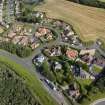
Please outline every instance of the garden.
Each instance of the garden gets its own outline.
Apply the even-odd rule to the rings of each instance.
[[[42,54],[40,54],[34,58],[33,57],[33,62],[36,68],[37,72],[38,72],[52,82],[58,87],[63,90],[64,94],[66,94],[67,97],[71,99],[71,97],[72,97],[78,101],[79,98],[87,94],[87,87],[91,84],[94,79],[92,79],[91,75],[87,72],[89,72],[89,68],[88,68],[87,64],[77,60],[79,57],[79,51],[68,47],[69,46],[63,45],[55,45],[57,46],[53,46],[50,48],[45,48],[42,50]],[[71,87],[75,87],[73,91]],[[75,86],[76,84],[76,88]]]
[[[33,62],[36,68],[37,72],[41,73],[44,77],[53,83],[54,83],[54,85],[62,90],[64,94],[69,100],[74,99],[78,102],[83,104],[83,101],[88,94],[88,92],[95,79],[102,71],[102,67],[98,65],[98,63],[90,65],[86,62],[81,59],[81,55],[80,55],[83,51],[78,50],[74,48],[74,49],[69,46],[65,45],[54,45],[51,47],[47,47],[43,48],[42,52],[37,57],[36,55],[34,59],[33,57]],[[85,57],[86,59],[89,57]],[[96,56],[95,54],[94,58]]]

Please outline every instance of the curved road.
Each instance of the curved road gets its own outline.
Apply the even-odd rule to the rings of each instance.
[[[105,101],[101,101],[103,102],[100,102],[94,105],[105,105]]]
[[[101,99],[100,99],[92,103],[91,105],[105,105],[105,98]]]

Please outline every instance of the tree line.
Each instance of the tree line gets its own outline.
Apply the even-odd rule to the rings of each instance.
[[[105,2],[104,2],[97,0],[69,0],[67,1],[72,1],[78,3],[90,6],[92,6],[100,8],[105,8]]]
[[[16,45],[11,42],[1,42],[0,45],[0,49],[1,49],[5,50],[13,54],[15,54],[20,57],[25,57],[29,56],[32,52],[32,49],[29,47],[24,46],[17,44]]]

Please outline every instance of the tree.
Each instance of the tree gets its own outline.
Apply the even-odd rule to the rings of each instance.
[[[26,57],[30,55],[32,51],[31,48],[27,47],[22,47],[24,46],[17,45],[16,52],[17,55],[21,57]]]
[[[31,48],[30,47],[26,47],[21,45],[16,45],[10,42],[1,42],[0,44],[0,48],[5,50],[11,53],[18,55],[20,57],[25,57],[29,56],[32,52]]]
[[[64,62],[63,65],[64,75],[67,76],[67,74],[68,74],[70,70],[70,66],[68,62]]]
[[[51,70],[50,69],[49,65],[47,61],[45,61],[44,63],[43,61],[42,68],[42,74],[47,78],[52,81],[55,81],[55,77]]]

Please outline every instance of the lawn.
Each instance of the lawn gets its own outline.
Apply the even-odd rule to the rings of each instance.
[[[93,67],[93,71],[96,73],[100,73],[102,70],[103,69],[99,66],[95,65]]]
[[[42,11],[47,13],[47,17],[59,19],[63,20],[73,25],[74,27],[74,28],[79,35],[82,40],[85,41],[91,41],[89,40],[93,41],[97,39],[98,38],[100,38],[105,39],[105,10],[103,9],[102,9],[91,7],[86,6],[82,5],[67,1],[68,0],[45,0],[45,3],[41,5],[35,7],[34,9],[35,11],[37,10]]]
[[[5,65],[10,66],[8,67],[13,69],[11,70],[13,70],[20,76],[24,79],[25,79],[25,82],[29,89],[32,93],[33,95],[39,99],[41,104],[44,105],[59,105],[54,101],[56,100],[52,100],[54,99],[45,91],[40,82],[36,77],[34,74],[32,74],[25,68],[11,60],[5,57],[0,56],[0,62],[4,63]]]
[[[91,93],[89,96],[89,99],[84,99],[80,105],[90,105],[95,101],[99,99],[105,98],[105,93],[104,92],[102,93],[103,92],[99,92],[96,94]]]
[[[88,91],[87,97],[88,95],[88,97],[83,99],[81,103],[79,104],[82,105],[89,105],[95,101],[102,98],[105,98],[105,93],[104,92],[100,92],[98,89],[97,93],[89,91],[91,92]],[[92,83],[92,80],[88,79],[87,80],[85,79],[78,79],[77,81],[80,83],[81,87],[82,91],[83,90]],[[94,87],[93,86],[93,88],[94,88]]]
[[[84,86],[89,86],[92,82],[92,80],[90,79],[77,79],[77,80],[80,84],[81,86],[86,87]]]

